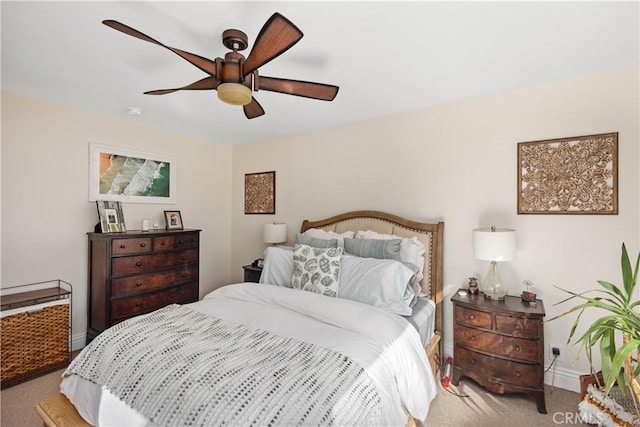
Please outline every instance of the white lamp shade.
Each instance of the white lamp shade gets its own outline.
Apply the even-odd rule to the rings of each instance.
[[[510,261],[515,258],[516,248],[516,237],[515,230],[500,228],[482,228],[473,230],[473,243],[474,255],[476,259],[490,261]]]
[[[276,243],[281,243],[286,242],[287,238],[287,231],[286,224],[282,223],[272,223],[263,225],[263,242],[271,244]]]

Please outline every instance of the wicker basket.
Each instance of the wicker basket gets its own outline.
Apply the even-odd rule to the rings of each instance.
[[[2,389],[32,378],[67,366],[70,360],[69,343],[69,330],[70,308],[69,299],[57,305],[40,308],[36,306],[28,307],[27,311],[3,317],[0,324],[1,330],[0,356],[1,362],[1,378],[0,385]]]

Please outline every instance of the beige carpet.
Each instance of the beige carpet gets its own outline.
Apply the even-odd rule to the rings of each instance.
[[[469,397],[458,397],[441,388],[431,406],[426,425],[438,427],[453,426],[493,427],[502,426],[536,426],[583,425],[577,419],[577,406],[580,400],[579,394],[556,388],[547,388],[546,395],[547,415],[537,413],[535,401],[529,397],[517,395],[500,396],[488,392],[470,380],[462,379],[458,387],[449,387],[450,391],[469,395]],[[58,392],[63,370],[60,370],[6,389],[0,392],[0,403],[1,407],[0,426],[5,427],[38,427],[43,425],[33,408],[36,402]]]

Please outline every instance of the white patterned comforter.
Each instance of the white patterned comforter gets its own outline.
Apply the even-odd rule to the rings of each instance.
[[[328,297],[312,293],[269,285],[244,283],[226,286],[213,292],[200,301],[187,306],[201,313],[274,333],[281,337],[304,341],[346,355],[364,369],[375,385],[381,404],[380,415],[366,423],[381,425],[405,425],[408,414],[420,420],[424,420],[437,389],[417,332],[405,319],[378,309],[348,300]],[[61,389],[89,422],[95,425],[152,425],[148,418],[128,406],[107,389],[72,374],[63,380]],[[296,402],[296,391],[292,390],[291,405],[308,405],[309,402]],[[215,425],[217,420],[211,420],[210,425]]]

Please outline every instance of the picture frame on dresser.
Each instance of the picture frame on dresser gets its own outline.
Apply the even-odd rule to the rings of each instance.
[[[164,211],[164,215],[166,224],[166,230],[181,230],[184,228],[180,211]]]
[[[96,232],[105,233],[121,233],[126,232],[126,228],[123,211],[121,203],[116,201],[98,200],[96,203],[99,218],[99,222],[96,226]]]

